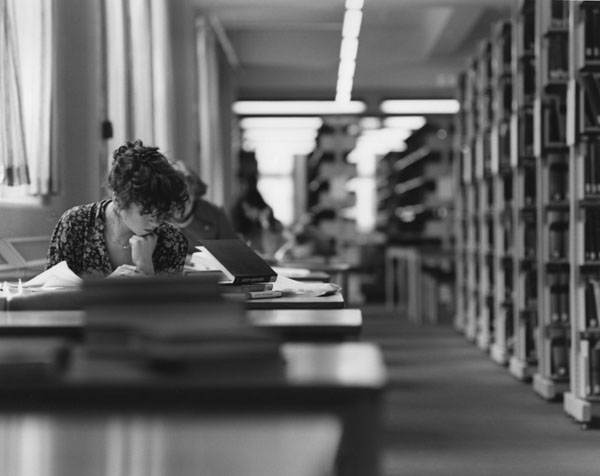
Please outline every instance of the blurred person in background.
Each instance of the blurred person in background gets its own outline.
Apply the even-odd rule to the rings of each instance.
[[[174,216],[171,222],[180,228],[188,241],[187,254],[193,254],[202,239],[225,239],[240,238],[223,208],[203,198],[206,193],[208,186],[184,163],[179,161],[173,165],[182,175],[186,185],[189,197],[181,214]]]

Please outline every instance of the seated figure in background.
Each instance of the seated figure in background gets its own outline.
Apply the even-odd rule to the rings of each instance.
[[[188,197],[183,179],[157,147],[144,146],[141,140],[125,144],[114,151],[112,164],[108,179],[108,186],[112,193],[112,198],[71,208],[63,214],[54,229],[49,246],[46,268],[49,268],[65,260],[69,268],[82,277],[147,276],[182,272],[188,247],[186,238],[178,228],[167,222],[175,215],[181,214]]]
[[[201,180],[199,176],[180,161],[173,165],[183,175],[189,197],[181,214],[174,216],[171,222],[180,228],[188,240],[188,254],[194,253],[201,239],[225,239],[240,238],[234,230],[233,226],[224,209],[203,198],[208,186]]]
[[[235,229],[240,234],[250,247],[266,258],[271,258],[275,252],[286,240],[284,227],[280,221],[275,218],[272,208],[266,203],[255,183],[246,184],[232,209],[232,218]]]

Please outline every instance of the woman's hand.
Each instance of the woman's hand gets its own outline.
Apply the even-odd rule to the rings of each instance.
[[[154,268],[152,258],[157,242],[157,236],[153,232],[144,236],[134,235],[129,239],[130,247],[131,245],[132,260],[135,266],[140,270],[147,275],[154,275]]]
[[[144,272],[136,266],[127,264],[124,264],[119,266],[107,277],[110,278],[136,277],[141,277],[146,276],[146,273]]]

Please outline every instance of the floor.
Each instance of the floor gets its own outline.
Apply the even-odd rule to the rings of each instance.
[[[363,340],[376,342],[381,346],[388,369],[389,385],[385,399],[383,418],[382,476],[493,476],[498,475],[555,476],[585,476],[600,475],[600,428],[584,430],[564,413],[561,402],[547,402],[534,393],[530,384],[518,381],[503,367],[498,365],[449,325],[418,325],[410,323],[397,314],[385,310],[383,306],[363,306]]]

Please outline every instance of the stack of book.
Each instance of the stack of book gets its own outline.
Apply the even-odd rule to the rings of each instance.
[[[278,340],[263,330],[253,327],[245,317],[243,307],[240,303],[225,299],[220,291],[214,274],[173,278],[143,278],[109,279],[86,281],[83,286],[86,311],[85,352],[88,357],[132,360],[162,368],[203,368],[220,367],[224,365],[243,366],[254,363],[281,363]]]
[[[190,263],[186,271],[188,275],[206,272],[215,272],[220,273],[218,280],[221,285],[222,292],[228,295],[240,296],[246,299],[272,298],[281,296],[281,292],[272,289],[277,278],[277,274],[266,261],[242,241],[237,239],[226,239],[224,240],[202,240],[197,252],[193,254]]]

